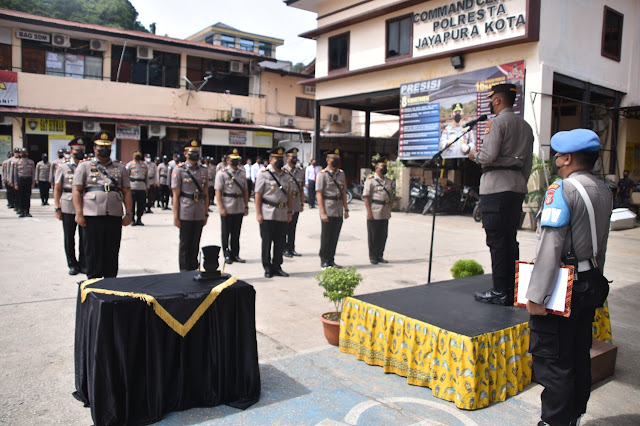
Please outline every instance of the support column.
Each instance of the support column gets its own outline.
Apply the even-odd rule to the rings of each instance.
[[[365,147],[364,145],[365,168],[370,168],[371,166],[370,161],[371,163],[371,158],[370,135],[371,113],[368,109],[365,113],[365,136],[364,141]]]
[[[314,138],[313,142],[314,146],[313,145],[314,157],[319,166],[322,155],[321,157],[320,139],[320,135],[321,127],[320,119],[321,105],[317,100],[315,103],[314,132]]]

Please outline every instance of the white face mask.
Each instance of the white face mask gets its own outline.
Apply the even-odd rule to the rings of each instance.
[[[145,158],[146,163],[147,162],[151,162],[151,159],[149,158]]]

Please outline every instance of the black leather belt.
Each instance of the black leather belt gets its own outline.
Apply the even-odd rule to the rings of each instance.
[[[371,201],[373,204],[384,205],[389,205],[389,200],[381,201],[383,200],[373,200]]]
[[[508,170],[521,171],[523,167],[515,165],[513,166],[490,166],[482,167],[482,171],[483,173],[497,170]]]
[[[32,177],[30,176],[20,176],[19,175],[18,180],[32,180]]]
[[[341,199],[340,196],[323,196],[323,199],[338,201]]]
[[[145,179],[135,178],[130,178],[130,181],[135,182],[145,182]]]
[[[287,202],[275,203],[270,201],[263,198],[262,201],[263,203],[279,209],[283,209],[283,208],[287,207]]]
[[[190,193],[180,192],[180,197],[184,197],[187,198],[192,199],[197,202],[201,200],[204,200],[203,194],[199,193],[189,194]]]
[[[110,192],[118,192],[120,191],[118,187],[107,184],[103,184],[105,185],[97,186],[93,186],[85,187],[85,192],[93,192],[97,191],[109,193]]]
[[[62,192],[69,193],[73,192],[72,191],[72,189],[68,188],[62,188]]]
[[[225,197],[233,198],[240,199],[238,198],[243,198],[243,194],[239,193],[223,193],[222,195]]]
[[[161,174],[158,176],[163,177],[167,177],[167,175],[165,174]]]

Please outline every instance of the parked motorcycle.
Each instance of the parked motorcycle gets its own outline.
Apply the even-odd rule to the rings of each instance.
[[[460,191],[454,187],[445,187],[438,185],[438,200],[437,213],[447,213],[449,214],[458,213],[460,204]],[[436,191],[434,188],[430,188],[428,192],[428,200],[423,209],[422,214],[426,215],[432,212],[435,201]]]
[[[473,217],[476,222],[480,222],[482,219],[482,215],[480,205],[480,198],[478,198],[478,199],[473,210]]]
[[[461,194],[460,201],[459,213],[462,214],[473,211],[476,205],[479,200],[479,193],[477,189],[472,187],[464,186]]]
[[[420,178],[416,177],[411,178],[410,185],[410,198],[408,206],[406,211],[408,213],[414,210],[414,209],[421,212],[428,200],[427,191],[428,193],[428,186],[422,184]]]
[[[348,186],[346,191],[347,193],[347,202],[350,203],[354,197],[355,198],[363,201],[363,197],[364,185],[360,183],[355,180],[353,180]]]

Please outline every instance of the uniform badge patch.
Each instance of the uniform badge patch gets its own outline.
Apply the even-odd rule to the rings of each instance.
[[[571,213],[570,207],[564,198],[563,191],[563,182],[560,180],[550,185],[545,196],[545,205],[544,205],[541,217],[541,226],[558,227],[562,227],[567,225],[570,223]]]

